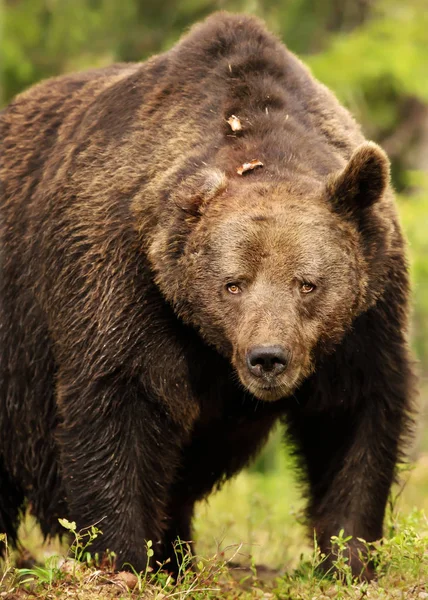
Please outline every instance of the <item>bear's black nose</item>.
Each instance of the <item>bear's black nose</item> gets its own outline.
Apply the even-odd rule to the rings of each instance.
[[[276,345],[270,346],[255,346],[248,351],[246,359],[248,368],[251,373],[257,377],[267,376],[277,376],[285,370],[288,364],[289,360],[288,354],[283,347]]]

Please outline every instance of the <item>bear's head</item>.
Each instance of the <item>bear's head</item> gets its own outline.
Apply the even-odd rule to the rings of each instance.
[[[275,181],[252,173],[228,178],[219,170],[207,168],[185,179],[171,194],[168,214],[155,230],[149,249],[149,256],[156,274],[157,284],[178,315],[187,323],[197,328],[202,338],[230,360],[244,387],[261,400],[274,400],[290,395],[313,370],[320,355],[330,352],[350,328],[354,319],[373,304],[382,292],[385,264],[393,227],[384,211],[385,199],[388,195],[389,163],[383,151],[373,143],[365,143],[357,149],[342,170],[325,180],[302,178],[295,181]]]

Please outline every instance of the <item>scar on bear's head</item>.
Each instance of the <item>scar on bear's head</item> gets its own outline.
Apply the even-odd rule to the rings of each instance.
[[[269,220],[270,218],[270,217],[266,215],[261,214],[259,215],[255,215],[251,217],[253,221],[260,222],[264,222]]]

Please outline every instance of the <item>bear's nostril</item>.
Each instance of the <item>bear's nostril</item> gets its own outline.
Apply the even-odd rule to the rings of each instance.
[[[276,376],[283,372],[286,368],[289,362],[288,355],[284,348],[278,345],[272,346],[257,346],[250,349],[247,353],[247,365],[250,372],[257,377],[261,377],[264,375]]]

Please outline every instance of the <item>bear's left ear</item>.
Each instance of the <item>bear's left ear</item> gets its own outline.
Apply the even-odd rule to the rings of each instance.
[[[202,214],[207,204],[211,200],[225,189],[227,185],[226,175],[217,168],[205,168],[190,176],[183,178],[178,184],[173,196],[174,203],[181,209],[186,212],[195,216]]]
[[[366,142],[356,149],[342,172],[331,177],[327,185],[327,193],[336,210],[350,214],[358,214],[363,209],[370,207],[381,198],[388,184],[390,175],[389,166],[389,161],[384,151],[376,144],[372,142]]]

